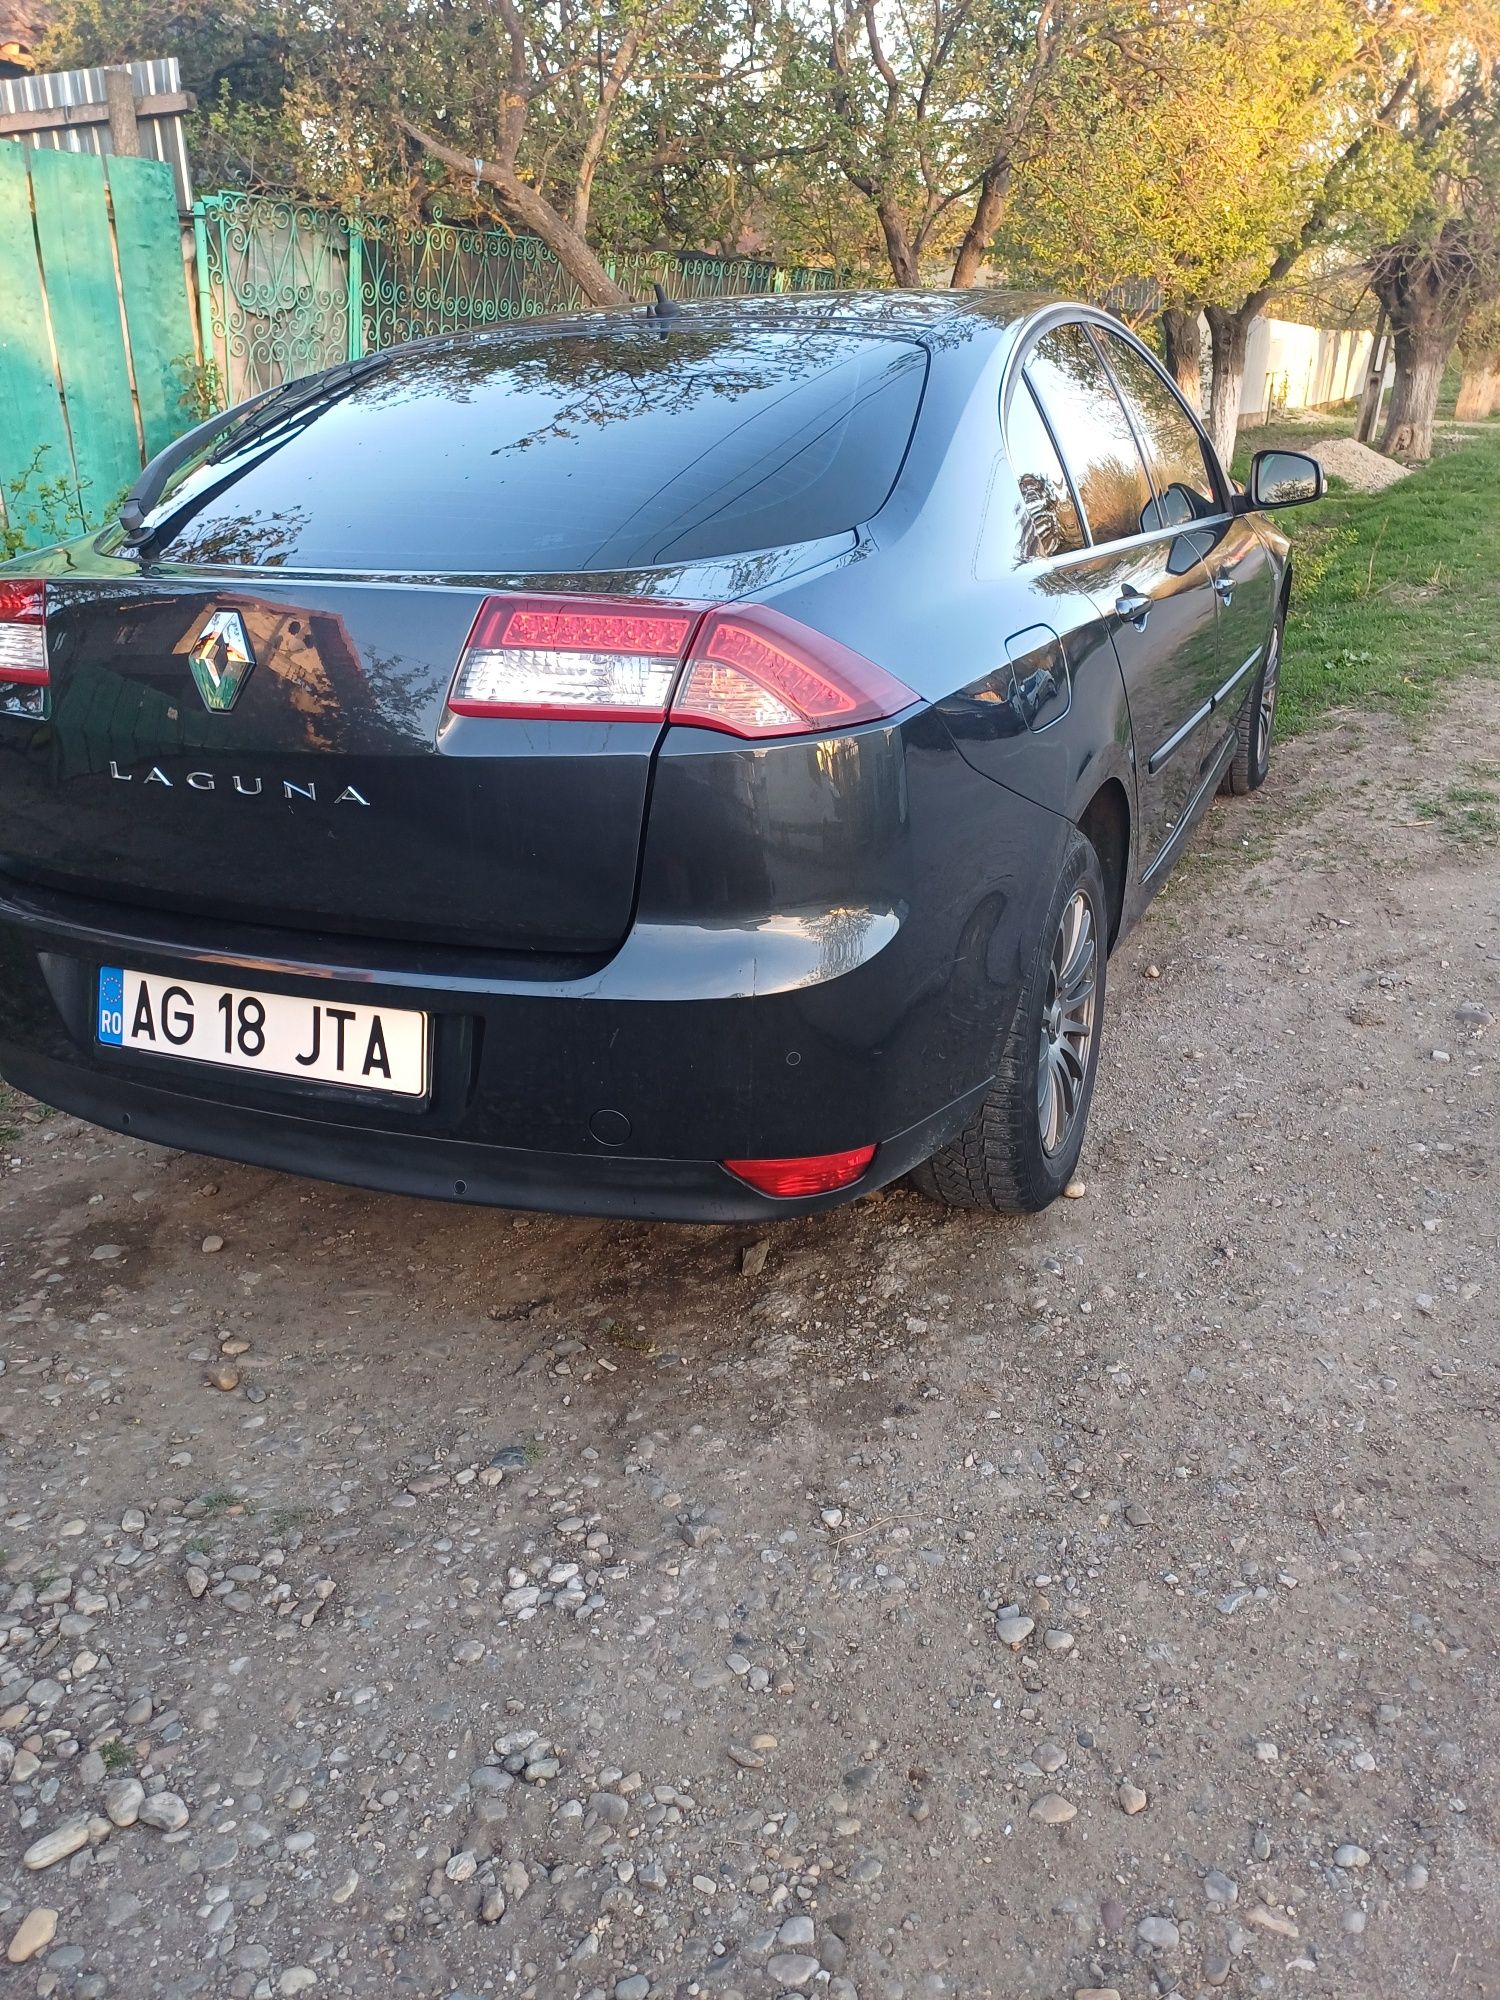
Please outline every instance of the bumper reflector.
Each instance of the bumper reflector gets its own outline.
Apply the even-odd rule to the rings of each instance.
[[[786,1198],[830,1192],[850,1186],[864,1175],[877,1150],[873,1144],[834,1153],[776,1159],[726,1160],[720,1163],[732,1174],[766,1195]]]

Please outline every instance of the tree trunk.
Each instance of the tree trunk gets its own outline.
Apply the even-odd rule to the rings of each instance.
[[[917,259],[899,206],[890,196],[882,194],[876,199],[876,211],[880,223],[888,257],[896,285],[903,288],[913,288],[919,284]]]
[[[1009,159],[993,162],[985,171],[975,209],[958,251],[951,280],[952,288],[969,288],[977,283],[980,268],[991,246],[1008,198],[1012,176]]]
[[[1425,461],[1432,456],[1433,426],[1443,373],[1455,339],[1440,321],[1424,315],[1414,315],[1405,323],[1397,323],[1394,336],[1395,372],[1385,427],[1380,446],[1382,453],[1415,462]]]
[[[1500,349],[1466,355],[1455,412],[1456,420],[1463,422],[1484,420],[1500,406]]]
[[[477,180],[494,189],[509,218],[540,238],[579,287],[586,301],[597,306],[630,305],[629,295],[612,280],[585,239],[546,198],[520,179],[514,168],[503,161],[474,160],[462,154],[397,113],[395,124],[430,154],[470,180]]]
[[[1194,412],[1201,412],[1202,398],[1201,365],[1202,343],[1200,316],[1197,309],[1169,307],[1163,310],[1160,321],[1166,367]]]
[[[1240,404],[1247,354],[1249,328],[1260,303],[1255,299],[1233,309],[1210,305],[1205,308],[1212,343],[1212,366],[1208,428],[1216,451],[1227,473],[1232,460],[1238,428]]]

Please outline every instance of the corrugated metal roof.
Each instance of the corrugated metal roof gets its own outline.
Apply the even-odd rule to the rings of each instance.
[[[106,104],[105,69],[90,68],[0,80],[0,115],[45,112],[78,105]],[[173,169],[179,207],[186,214],[193,200],[182,116],[176,113],[140,116],[138,128],[141,155],[167,162]],[[73,125],[40,127],[34,131],[10,134],[22,143],[81,153],[107,154],[112,149],[107,121]],[[174,57],[127,64],[137,100],[174,96],[181,92],[180,65]]]

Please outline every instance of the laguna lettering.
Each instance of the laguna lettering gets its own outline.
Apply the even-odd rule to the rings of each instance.
[[[180,782],[184,787],[202,792],[212,792],[226,787],[243,797],[265,797],[265,780],[259,776],[248,777],[242,774],[231,774],[226,777],[211,771],[200,770],[186,773]],[[288,802],[295,799],[318,803],[317,782],[312,780],[301,783],[283,779],[279,781],[281,797]],[[356,787],[347,783],[330,801],[334,806],[345,805],[368,807],[371,801]],[[144,784],[158,784],[171,790],[176,783],[154,764],[139,779]],[[113,758],[108,765],[112,780],[124,783],[136,782],[137,773],[121,768]]]

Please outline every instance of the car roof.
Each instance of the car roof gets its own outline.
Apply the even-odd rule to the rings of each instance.
[[[640,305],[583,309],[558,314],[514,319],[493,327],[428,336],[381,351],[394,363],[423,350],[451,352],[475,345],[564,337],[656,333],[669,338],[672,328],[743,326],[748,330],[861,331],[871,335],[904,334],[936,347],[976,338],[993,337],[1045,310],[1071,304],[1057,295],[1009,289],[875,291],[849,289],[786,294],[766,293],[701,300],[671,301],[665,318]]]

